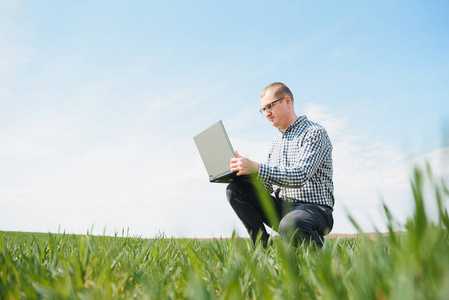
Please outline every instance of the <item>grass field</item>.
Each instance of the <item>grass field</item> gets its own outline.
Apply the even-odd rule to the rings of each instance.
[[[276,238],[267,250],[259,245],[254,247],[248,239],[234,238],[226,240],[203,241],[160,237],[152,239],[145,239],[126,235],[111,237],[105,236],[0,232],[0,299],[238,299],[447,299],[449,294],[449,240],[447,231],[449,219],[445,205],[449,195],[448,187],[443,181],[432,178],[429,170],[421,171],[417,170],[411,183],[415,202],[415,212],[405,224],[398,224],[391,216],[386,205],[384,210],[388,220],[389,235],[370,236],[361,234],[356,238],[327,239],[323,248],[318,250],[305,244],[295,249]],[[439,208],[439,218],[431,221],[425,212],[423,190],[425,184],[430,185]],[[407,232],[402,234],[395,234],[399,229]]]

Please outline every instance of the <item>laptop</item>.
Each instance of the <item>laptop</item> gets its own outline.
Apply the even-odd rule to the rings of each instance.
[[[209,182],[220,183],[228,183],[234,180],[237,172],[232,172],[230,169],[230,162],[231,158],[235,157],[235,153],[228,137],[222,121],[220,120],[194,137],[195,142],[209,177]]]

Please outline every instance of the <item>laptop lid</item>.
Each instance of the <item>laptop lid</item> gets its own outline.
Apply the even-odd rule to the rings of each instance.
[[[231,158],[235,157],[235,154],[225,129],[221,120],[220,120],[194,137],[195,142],[209,177],[210,182],[230,183],[236,175],[236,172],[230,172],[230,162]]]

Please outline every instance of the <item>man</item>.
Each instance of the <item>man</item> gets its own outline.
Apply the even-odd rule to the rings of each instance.
[[[273,141],[269,153],[267,161],[262,164],[240,156],[236,150],[236,157],[231,159],[230,166],[231,171],[237,172],[237,179],[229,184],[226,191],[228,200],[239,218],[243,223],[255,244],[259,233],[262,244],[266,246],[269,238],[264,223],[278,232],[285,241],[297,245],[303,241],[315,243],[319,247],[323,246],[324,235],[330,232],[333,226],[333,218],[332,214],[334,203],[332,173],[332,145],[325,129],[321,126],[308,120],[306,116],[297,117],[293,105],[293,96],[289,88],[281,82],[275,82],[266,87],[260,95],[261,108],[260,112],[267,118],[270,123],[280,131]],[[257,178],[257,180],[247,180],[250,178]]]

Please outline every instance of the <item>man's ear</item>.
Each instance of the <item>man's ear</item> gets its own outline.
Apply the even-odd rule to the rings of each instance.
[[[293,102],[289,96],[286,96],[284,100],[285,100],[287,107],[291,107],[293,106]]]

